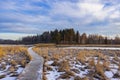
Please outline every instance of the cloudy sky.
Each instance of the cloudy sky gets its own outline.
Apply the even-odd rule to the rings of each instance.
[[[0,0],[0,38],[9,39],[20,39],[18,38],[24,36],[29,35],[40,34],[45,31],[57,29],[72,28],[74,28],[75,30],[79,30],[80,33],[86,32],[88,34],[100,34],[108,36],[112,36],[119,35],[120,33],[120,0]]]

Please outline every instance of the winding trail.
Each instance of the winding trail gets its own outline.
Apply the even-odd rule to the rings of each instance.
[[[42,80],[43,64],[44,61],[42,57],[41,57],[31,49],[33,48],[31,47],[29,48],[28,49],[28,53],[31,55],[32,59],[29,64],[28,64],[20,75],[17,80]]]

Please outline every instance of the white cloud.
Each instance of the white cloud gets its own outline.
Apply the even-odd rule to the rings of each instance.
[[[78,3],[78,5],[81,11],[80,12],[84,13],[81,15],[89,15],[93,17],[93,18],[97,18],[97,20],[104,20],[106,16],[107,15],[103,9],[104,5],[99,3]]]
[[[0,29],[3,31],[13,32],[22,33],[30,33],[31,34],[32,33],[36,33],[40,31],[41,30],[37,27],[33,27],[34,25],[33,26],[29,24],[17,23],[1,23],[0,25],[4,27]]]
[[[120,18],[120,11],[114,11],[110,16],[111,20],[112,19]]]
[[[15,21],[21,23],[28,23],[33,24],[31,23],[36,24],[41,23],[52,22],[52,20],[49,16],[39,15],[33,15],[18,13],[8,13],[10,14],[6,13],[0,13],[1,16],[0,17],[1,19],[5,19],[6,17],[6,20],[9,19],[12,21]]]
[[[7,28],[12,31],[28,33],[41,32],[45,30],[50,30],[51,27],[52,29],[59,28],[67,28],[72,27],[76,29],[78,29],[85,32],[92,33],[96,32],[101,33],[107,34],[111,32],[114,33],[118,34],[120,29],[119,27],[120,17],[120,7],[119,0],[79,0],[75,2],[71,2],[71,0],[61,0],[63,1],[57,0],[26,0],[21,3],[21,5],[19,1],[12,2],[11,0],[7,0],[7,3],[5,0],[4,2],[0,2],[0,8],[1,10],[5,10],[7,12],[1,12],[0,15],[0,25],[4,26],[8,26],[7,27],[3,29],[7,29]],[[36,5],[30,4],[34,2],[40,3],[38,2],[43,2],[49,6],[50,6],[49,9],[46,9],[43,3],[43,7],[39,5]],[[28,11],[33,11],[33,13],[32,12],[24,13]],[[91,24],[96,24],[92,26]],[[33,14],[35,13],[37,13],[38,14]],[[1,23],[4,23],[4,25],[3,24]]]

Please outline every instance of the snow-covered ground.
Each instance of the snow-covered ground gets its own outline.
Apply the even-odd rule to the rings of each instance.
[[[42,51],[43,53],[41,56],[45,57],[44,76],[46,77],[45,80],[120,80],[120,48],[112,48],[94,47],[68,47],[64,48],[45,48],[39,49],[41,53]],[[43,55],[44,54],[49,54],[47,55]]]
[[[90,49],[88,50],[93,49],[91,50],[95,49],[108,50],[120,50],[120,48],[114,47],[63,47],[66,49]]]
[[[0,71],[0,76],[6,76],[4,78],[0,79],[1,80],[16,80],[17,76],[22,72],[24,68],[22,67],[18,67],[18,68],[15,72],[11,72],[7,70],[12,66],[8,65],[8,67],[5,67],[7,68],[3,71]]]
[[[30,57],[27,53],[24,47],[24,51],[23,48],[15,47],[3,47],[1,51],[2,52],[4,52],[4,56],[0,56],[0,80],[16,80],[19,75],[23,70],[28,62],[30,61]]]
[[[9,63],[7,62],[9,61],[4,61],[0,63],[0,80],[16,80],[16,79],[21,72],[24,71],[22,70],[25,68],[20,65],[15,63],[14,67],[13,64]]]

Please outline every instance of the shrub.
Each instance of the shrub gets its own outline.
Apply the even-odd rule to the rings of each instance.
[[[120,71],[120,61],[119,63],[118,67],[119,66],[118,70]]]
[[[52,54],[52,59],[55,60],[59,60],[60,58],[60,54],[59,53],[56,53]]]
[[[74,76],[74,73],[71,71],[66,71],[65,74],[67,74],[71,76]]]
[[[1,70],[7,69],[6,68],[6,64],[1,64],[0,69]]]
[[[87,51],[82,51],[77,54],[76,59],[82,63],[83,65],[85,63]]]
[[[26,60],[22,60],[21,62],[21,66],[24,67],[26,66]]]
[[[43,79],[41,80],[48,80],[46,76],[45,77],[45,73],[43,73]]]
[[[113,78],[120,78],[120,73],[118,72],[114,74]]]
[[[4,52],[2,47],[0,47],[0,58],[4,56],[5,54],[5,52]]]
[[[95,66],[95,62],[93,57],[89,62],[89,65],[92,66],[90,67]]]
[[[101,64],[100,64],[99,60],[95,66],[95,69],[96,73],[103,77],[104,78],[105,78],[104,69],[103,65]]]
[[[47,66],[47,69],[48,71],[52,71],[53,70],[51,66]]]
[[[2,80],[3,77],[4,79],[6,75],[2,74],[4,75],[0,75],[0,79]]]
[[[74,73],[70,71],[66,71],[64,74],[60,74],[62,75],[58,78],[66,79],[68,79],[73,76],[74,76]]]
[[[58,71],[62,72],[71,70],[70,69],[70,66],[68,61],[64,60],[59,63],[60,64],[58,70]]]
[[[109,62],[105,61],[103,62],[103,66],[106,70],[110,70],[109,65],[111,64]]]
[[[83,80],[90,80],[86,77],[85,77],[83,78],[81,79]]]
[[[83,80],[81,77],[77,76],[76,77],[75,75],[74,80]]]
[[[115,54],[114,60],[117,61],[119,61],[119,59],[117,55]]]
[[[12,66],[16,66],[17,64],[18,63],[14,60],[12,60],[11,63]]]
[[[11,72],[14,72],[15,71],[15,67],[12,66],[7,69]]]
[[[81,72],[77,69],[72,69],[70,70],[74,72],[78,74]]]
[[[57,60],[53,60],[55,61],[50,65],[55,66],[59,66],[59,64]]]
[[[17,77],[19,74],[20,73],[14,72],[9,76],[12,77]]]
[[[38,43],[40,44],[35,44],[36,47],[56,47],[56,44],[51,43],[47,44],[46,42],[46,44],[42,43]]]

